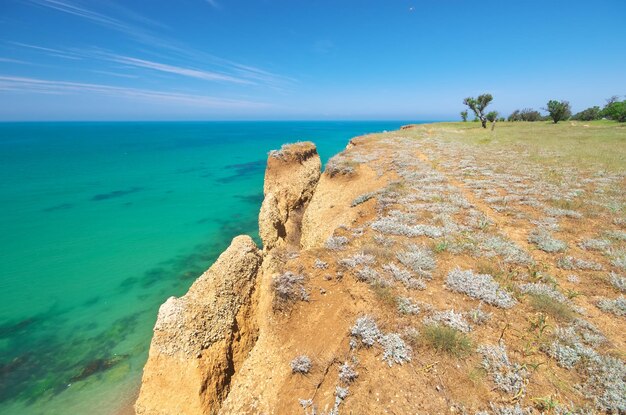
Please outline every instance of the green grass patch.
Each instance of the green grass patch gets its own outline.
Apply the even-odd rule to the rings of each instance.
[[[443,352],[458,357],[467,356],[472,350],[472,344],[470,338],[466,335],[459,331],[446,326],[430,325],[424,327],[421,339],[424,344],[431,347],[440,352]]]
[[[557,321],[566,322],[573,320],[574,316],[573,310],[567,305],[555,300],[547,295],[539,294],[528,294],[531,306],[536,310],[551,316]]]

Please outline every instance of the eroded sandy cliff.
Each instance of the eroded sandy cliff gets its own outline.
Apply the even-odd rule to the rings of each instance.
[[[408,414],[433,414],[626,413],[626,371],[623,360],[626,340],[623,335],[624,302],[623,298],[626,239],[620,220],[609,208],[599,211],[610,186],[624,186],[625,175],[587,174],[556,185],[550,181],[550,166],[541,165],[515,149],[490,152],[439,137],[453,132],[422,126],[350,140],[347,150],[330,160],[323,174],[314,144],[296,143],[269,154],[258,229],[264,245],[261,252],[249,237],[238,236],[212,267],[179,299],[171,298],[160,308],[136,410],[138,414]],[[560,192],[571,195],[585,194],[594,206],[593,214],[554,206],[553,195]]]

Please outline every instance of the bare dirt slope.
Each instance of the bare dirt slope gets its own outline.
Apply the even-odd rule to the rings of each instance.
[[[626,413],[625,325],[626,311],[626,169],[620,164],[603,165],[594,158],[581,160],[567,147],[568,157],[559,158],[558,147],[543,154],[485,131],[434,124],[352,139],[348,149],[331,160],[320,178],[317,155],[309,144],[299,144],[271,154],[266,175],[276,185],[265,185],[266,201],[260,219],[260,232],[266,245],[256,278],[254,292],[246,296],[252,336],[246,337],[246,355],[233,360],[226,381],[216,365],[199,364],[216,353],[204,349],[169,366],[158,366],[162,338],[179,341],[181,336],[156,334],[144,376],[138,413],[163,414],[221,413],[226,414],[423,414]],[[159,397],[168,402],[167,378],[179,379],[167,369],[183,365],[203,369],[204,384],[176,390],[177,402],[204,402],[204,406],[179,406],[175,413],[155,397],[149,402],[141,396]],[[213,312],[232,317],[232,304]],[[593,142],[576,142],[587,155]],[[203,325],[196,325],[194,339],[202,336]],[[171,324],[173,331],[189,329]],[[220,269],[208,272],[218,278]],[[485,134],[476,142],[474,134]]]

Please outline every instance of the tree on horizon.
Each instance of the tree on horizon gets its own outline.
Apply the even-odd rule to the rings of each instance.
[[[476,116],[481,122],[482,127],[486,129],[487,119],[484,113],[485,109],[493,99],[492,95],[487,93],[488,94],[480,94],[477,98],[469,97],[465,98],[463,102],[466,105],[473,111]]]

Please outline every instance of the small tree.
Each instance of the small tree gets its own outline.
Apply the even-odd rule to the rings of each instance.
[[[497,120],[498,118],[499,113],[496,111],[492,111],[486,114],[486,118],[489,122],[493,122]]]
[[[467,122],[468,115],[468,111],[466,110],[462,111],[461,110],[460,114],[463,122]]]
[[[481,94],[477,98],[469,97],[465,98],[463,102],[466,105],[472,110],[478,119],[480,119],[483,128],[486,128],[487,119],[484,113],[485,109],[493,99],[492,94]]]
[[[542,117],[540,113],[530,108],[525,108],[520,112],[521,120],[524,121],[530,121],[528,122],[540,121]]]
[[[508,121],[512,122],[515,121],[521,121],[521,117],[520,112],[519,110],[516,110],[508,116]]]
[[[607,104],[601,112],[601,115],[606,118],[620,122],[626,122],[626,100],[624,101],[614,101]]]
[[[571,116],[571,110],[570,105],[568,101],[562,101],[550,100],[547,104],[547,106],[544,110],[548,112],[550,117],[556,125],[557,121],[568,120]]]

